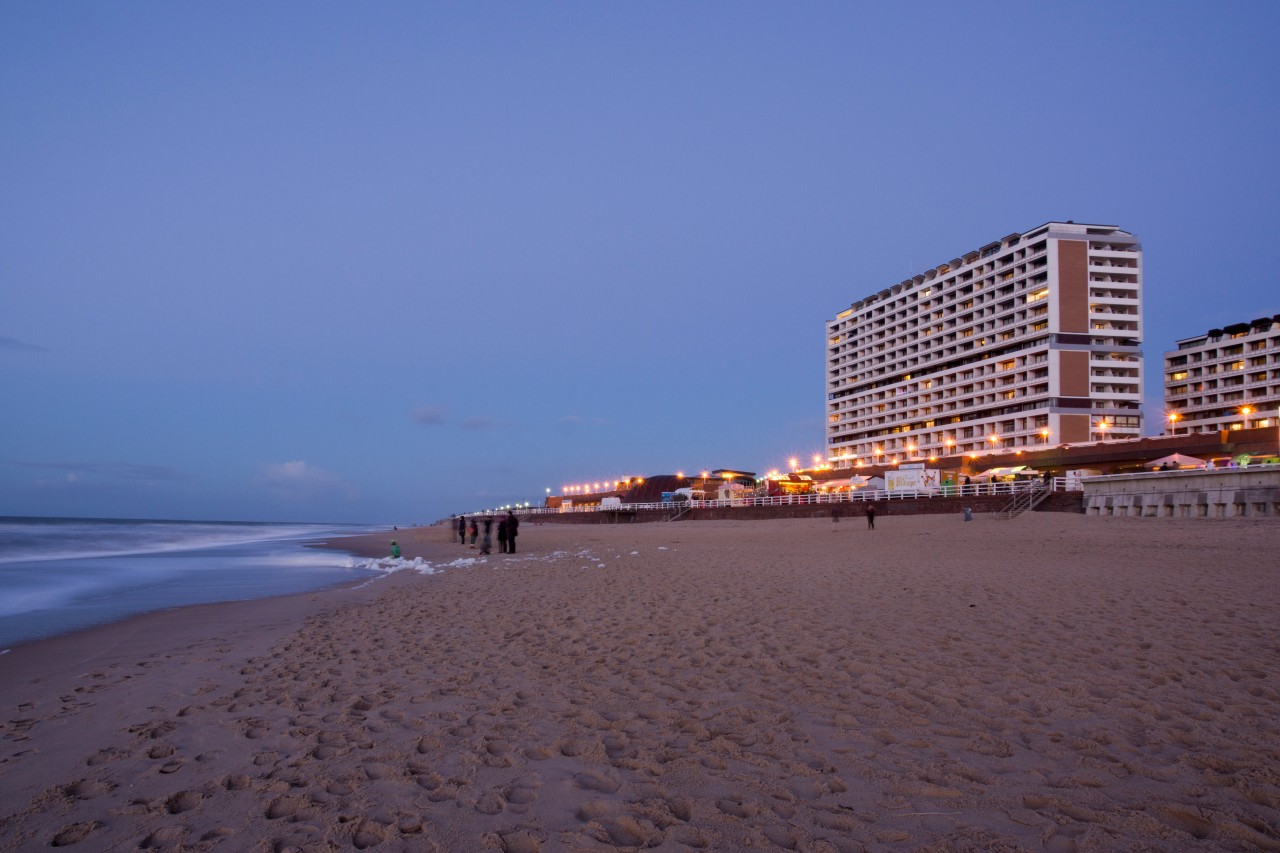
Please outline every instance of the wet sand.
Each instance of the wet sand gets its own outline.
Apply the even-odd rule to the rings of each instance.
[[[642,850],[1280,850],[1280,567],[1280,524],[1267,519],[1141,520],[1036,513],[1014,519],[880,515],[874,532],[860,519],[585,526],[524,523],[517,555],[479,558],[442,528],[417,528],[347,543],[379,556],[395,536],[408,556],[460,563],[431,576],[403,572],[355,589],[173,611],[22,647],[0,657],[0,849],[338,850]]]

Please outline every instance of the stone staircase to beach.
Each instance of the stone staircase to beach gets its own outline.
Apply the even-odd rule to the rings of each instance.
[[[1006,519],[1013,519],[1025,512],[1033,509],[1047,499],[1052,492],[1042,484],[1035,484],[1029,490],[1015,493],[1007,504],[995,513],[996,517]]]

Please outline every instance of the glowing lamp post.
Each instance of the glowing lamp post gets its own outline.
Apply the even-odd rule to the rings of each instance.
[[[1047,444],[1050,433],[1050,430],[1047,428],[1042,428],[1039,432],[1042,442],[1042,444]]]
[[[1241,425],[1241,429],[1248,429],[1248,417],[1253,411],[1252,406],[1244,405],[1240,410],[1242,418]]]
[[[1170,434],[1174,434],[1176,430],[1176,425],[1181,416],[1175,412],[1169,414],[1167,419],[1169,423],[1169,430]]]

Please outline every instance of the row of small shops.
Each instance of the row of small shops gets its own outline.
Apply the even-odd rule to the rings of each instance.
[[[1277,431],[1272,427],[1053,447],[980,456],[958,456],[894,465],[860,465],[854,469],[824,466],[761,477],[742,469],[718,469],[690,477],[681,474],[658,475],[617,484],[618,488],[602,490],[596,493],[548,496],[545,506],[562,509],[695,500],[732,500],[736,498],[871,491],[905,491],[954,493],[966,485],[1064,477],[1069,489],[1077,486],[1084,478],[1106,474],[1195,469],[1237,468],[1280,463]]]

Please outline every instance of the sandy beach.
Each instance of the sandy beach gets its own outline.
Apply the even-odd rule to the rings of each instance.
[[[1035,513],[1016,519],[881,515],[873,532],[860,519],[615,525],[522,524],[518,555],[478,558],[441,527],[397,531],[406,558],[465,562],[429,576],[403,571],[361,586],[277,599],[170,611],[17,648],[0,658],[0,849],[315,851],[359,849],[431,851],[781,850],[1166,851],[1280,850],[1280,524],[1268,519],[1150,520]],[[390,534],[346,543],[371,555],[385,555]]]

